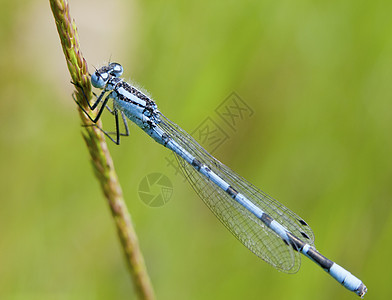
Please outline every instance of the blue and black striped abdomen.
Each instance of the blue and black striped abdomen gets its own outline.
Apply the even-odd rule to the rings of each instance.
[[[179,127],[166,118],[162,116],[162,122],[157,125],[172,138],[178,145],[186,150],[196,160],[190,161],[178,156],[179,163],[192,186],[205,203],[226,227],[247,247],[258,256],[278,269],[288,273],[295,273],[300,268],[300,254],[296,251],[276,233],[265,224],[266,220],[260,218],[261,214],[257,216],[257,209],[253,209],[256,213],[249,213],[254,207],[259,208],[265,213],[263,218],[270,218],[270,222],[275,220],[287,230],[300,237],[307,243],[312,245],[314,238],[312,230],[301,218],[236,174],[207,153],[195,140]],[[241,201],[245,198],[250,201]],[[243,204],[247,205],[252,207],[247,207]]]

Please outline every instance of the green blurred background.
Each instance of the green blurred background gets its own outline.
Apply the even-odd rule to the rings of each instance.
[[[110,60],[121,62],[125,68],[125,77],[142,85],[155,99],[161,111],[190,133],[208,116],[220,124],[214,111],[231,92],[235,91],[254,111],[253,116],[246,118],[233,130],[222,125],[230,138],[213,153],[217,158],[304,218],[312,227],[316,235],[316,245],[321,252],[359,277],[370,288],[366,299],[384,299],[390,295],[392,230],[391,90],[392,74],[392,1],[249,1],[101,1],[71,1],[71,13],[78,26],[83,53],[92,69]],[[0,299],[134,299],[135,295],[109,211],[93,173],[81,134],[80,121],[71,97],[72,87],[49,6],[46,1],[20,1],[2,0],[0,16],[0,106],[1,134],[0,285]],[[248,251],[225,229],[186,183],[165,164],[168,152],[131,125],[131,137],[123,139],[121,147],[109,144],[158,299],[356,299],[356,295],[342,287],[311,262],[303,258],[301,271],[294,275],[281,274]],[[171,201],[160,208],[150,208],[138,198],[138,185],[144,177],[153,172],[163,173],[174,183]]]

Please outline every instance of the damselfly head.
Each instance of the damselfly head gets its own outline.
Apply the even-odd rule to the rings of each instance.
[[[111,63],[107,66],[104,66],[94,72],[91,76],[91,82],[94,87],[102,89],[107,83],[111,76],[112,77],[117,77],[117,78],[121,76],[123,72],[123,68],[120,64],[116,63]]]
[[[110,76],[108,72],[99,72],[102,70],[100,69],[96,71],[91,75],[91,82],[94,87],[102,89],[106,84],[110,77]]]
[[[120,64],[116,63],[110,63],[108,67],[109,67],[110,70],[111,68],[110,75],[111,75],[115,77],[120,77],[123,73],[123,68]]]

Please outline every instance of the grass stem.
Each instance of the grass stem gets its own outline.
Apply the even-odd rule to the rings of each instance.
[[[138,239],[132,223],[131,218],[123,198],[122,190],[103,134],[97,127],[93,126],[91,122],[85,114],[78,108],[83,127],[83,137],[87,146],[91,159],[95,175],[100,183],[103,192],[108,202],[126,258],[136,291],[140,299],[154,299],[154,293],[145,265],[143,256],[139,246]],[[73,82],[83,88],[84,93],[91,99],[91,84],[86,61],[83,57],[81,51],[75,22],[70,17],[68,0],[50,0],[50,3],[68,68]],[[77,88],[75,94],[78,101],[82,104],[86,102],[81,89]],[[84,109],[90,113],[88,106],[84,104]],[[97,125],[102,128],[100,120]]]

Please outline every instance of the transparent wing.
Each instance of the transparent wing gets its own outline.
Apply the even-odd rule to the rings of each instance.
[[[186,177],[194,189],[205,203],[232,234],[254,253],[277,269],[287,273],[296,273],[300,266],[300,254],[284,243],[282,239],[255,216],[235,201],[226,193],[218,188],[186,162],[181,157],[177,156],[180,165]],[[178,126],[161,114],[161,122],[157,125],[173,138],[176,142],[227,182],[236,190],[241,193],[282,225],[293,234],[312,246],[315,239],[312,230],[303,219],[238,175],[213,157],[188,134]]]

